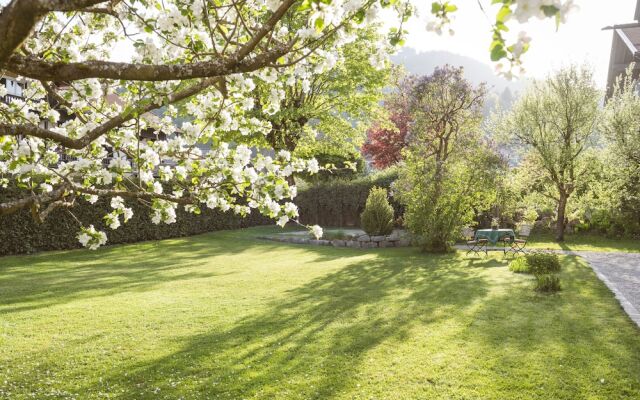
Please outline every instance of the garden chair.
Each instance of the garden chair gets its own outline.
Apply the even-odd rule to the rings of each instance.
[[[514,239],[508,237],[504,239],[505,249],[505,253],[509,251],[514,253],[512,254],[525,253],[525,247],[531,232],[532,227],[529,225],[525,225],[520,228],[518,232],[518,236]],[[507,245],[509,246],[509,250],[506,250]]]
[[[475,238],[475,233],[473,229],[467,227],[463,229],[462,233],[466,243],[468,250],[466,254],[473,253],[480,256],[480,252],[484,251],[486,256],[488,254],[488,248],[487,250],[488,243],[488,239],[483,238],[479,239]]]

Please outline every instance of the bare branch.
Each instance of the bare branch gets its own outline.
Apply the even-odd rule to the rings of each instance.
[[[30,207],[36,204],[49,203],[47,202],[58,201],[63,195],[68,188],[67,184],[55,189],[50,192],[38,195],[34,195],[16,200],[0,203],[0,216],[14,213],[22,209]]]

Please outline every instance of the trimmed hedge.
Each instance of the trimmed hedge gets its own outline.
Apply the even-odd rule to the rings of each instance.
[[[301,189],[295,201],[299,208],[301,222],[308,224],[317,224],[322,226],[341,227],[360,227],[360,216],[364,209],[370,191],[374,186],[389,189],[397,177],[397,171],[389,169],[379,173],[349,180],[337,179],[309,184]],[[394,210],[394,218],[400,218],[404,211],[402,206],[391,196],[390,203]]]
[[[73,209],[73,214],[85,225],[93,224],[97,229],[104,230],[107,234],[109,244],[129,243],[150,240],[156,240],[186,236],[227,229],[234,229],[260,225],[273,224],[272,220],[255,213],[243,218],[232,213],[203,208],[202,213],[198,215],[188,213],[178,206],[176,223],[153,225],[149,215],[150,209],[134,201],[126,200],[127,206],[133,208],[134,214],[130,221],[115,230],[105,227],[102,217],[110,211],[110,198],[103,198],[94,204],[90,204],[81,199]],[[73,249],[81,247],[76,236],[79,230],[78,222],[65,209],[57,209],[50,214],[43,224],[35,223],[27,209],[17,213],[0,217],[0,255],[21,254],[49,250]],[[0,188],[0,202],[18,197],[19,193],[14,190]]]

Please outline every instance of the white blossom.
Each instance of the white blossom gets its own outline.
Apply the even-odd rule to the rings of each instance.
[[[309,228],[309,229],[312,235],[318,240],[323,237],[323,230],[320,226],[316,225],[314,225]]]

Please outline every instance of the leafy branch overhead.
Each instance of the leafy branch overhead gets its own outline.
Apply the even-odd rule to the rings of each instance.
[[[541,19],[554,18],[557,27],[566,21],[567,16],[576,6],[573,0],[492,0],[491,5],[497,10],[491,24],[492,39],[489,49],[491,61],[498,62],[496,69],[510,80],[516,73],[522,75],[524,71],[522,57],[529,49],[531,39],[524,31],[519,33],[516,37],[509,37],[509,24],[514,20],[520,23],[524,23],[534,18]],[[443,34],[444,28],[452,25],[458,7],[455,5],[455,1],[436,1],[432,3],[431,14],[436,18],[427,25],[427,29]],[[478,4],[486,15],[487,11],[479,0]],[[453,29],[449,28],[449,32],[453,35]]]

